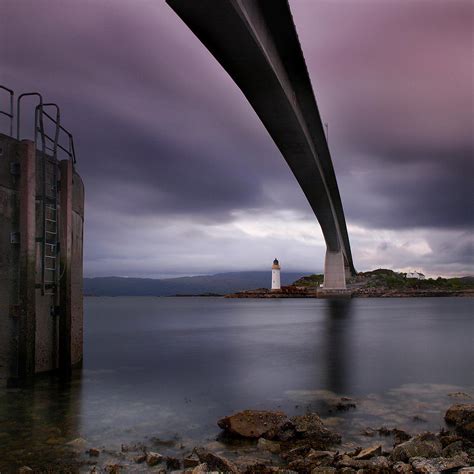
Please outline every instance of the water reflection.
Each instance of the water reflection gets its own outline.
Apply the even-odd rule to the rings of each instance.
[[[0,393],[0,472],[9,472],[22,466],[26,465],[40,472],[44,471],[46,466],[56,465],[59,470],[70,470],[78,466],[77,446],[66,443],[79,437],[79,417],[81,410],[80,402],[81,382],[81,375],[79,371],[74,373],[73,377],[65,380],[51,375],[40,377],[30,386],[22,388],[10,388]]]
[[[325,372],[327,389],[338,394],[345,394],[350,392],[351,380],[351,371],[349,366],[351,355],[351,332],[352,324],[351,311],[352,299],[345,299],[343,300],[328,300],[325,312],[325,336],[326,342],[325,346],[326,352],[325,358],[326,368]]]

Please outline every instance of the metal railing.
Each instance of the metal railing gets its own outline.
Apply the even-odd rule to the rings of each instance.
[[[0,89],[7,92],[9,95],[9,112],[8,112],[4,110],[0,109],[0,114],[9,117],[10,125],[9,135],[12,136],[13,134],[13,127],[14,111],[13,107],[14,101],[14,91],[2,85],[0,85]]]
[[[36,197],[42,207],[42,220],[41,233],[37,240],[41,245],[41,281],[38,285],[43,295],[52,295],[57,297],[60,277],[59,212],[58,188],[59,174],[57,163],[58,152],[64,153],[75,165],[76,160],[73,136],[68,130],[61,125],[60,108],[56,103],[45,103],[41,94],[37,92],[28,92],[19,95],[16,102],[16,137],[18,141],[25,137],[22,134],[22,112],[23,100],[27,97],[34,97],[38,100],[34,110],[34,122],[33,137],[35,151],[40,152],[41,174],[41,186]],[[13,136],[14,109],[14,92],[4,86],[0,86],[0,88],[8,92],[10,96],[10,112],[0,110],[0,112],[10,118],[10,135]],[[61,141],[65,136],[66,140]]]

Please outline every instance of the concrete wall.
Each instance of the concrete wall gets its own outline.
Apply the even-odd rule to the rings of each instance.
[[[20,142],[10,137],[0,134],[0,386],[10,379],[27,377],[42,372],[79,365],[82,360],[83,319],[82,290],[82,259],[84,210],[84,188],[80,177],[74,170],[71,161],[58,162],[35,151],[33,143],[26,141]],[[59,292],[53,295],[43,295],[40,288],[42,263],[41,257],[42,213],[41,195],[43,187],[43,167],[46,163],[46,189],[48,194],[56,193],[54,169],[59,180],[59,217],[62,264]]]
[[[18,142],[0,133],[0,387],[8,375],[17,371],[17,358],[18,330],[17,325],[19,281],[19,262],[20,244],[11,244],[11,232],[19,232],[19,207],[18,203],[19,177],[11,173],[11,162],[17,162]]]

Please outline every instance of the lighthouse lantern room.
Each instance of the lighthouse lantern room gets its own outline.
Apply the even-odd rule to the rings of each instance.
[[[281,289],[280,276],[280,267],[278,259],[275,258],[273,262],[272,269],[272,284],[271,289],[274,290],[279,290]]]

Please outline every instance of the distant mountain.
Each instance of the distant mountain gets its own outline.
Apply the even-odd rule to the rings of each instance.
[[[162,296],[216,294],[223,295],[240,291],[258,288],[269,288],[271,283],[271,271],[248,271],[244,272],[223,273],[212,275],[208,275],[161,279],[110,277],[84,278],[84,295],[103,296]],[[303,272],[281,272],[281,285],[289,285],[307,273]]]

